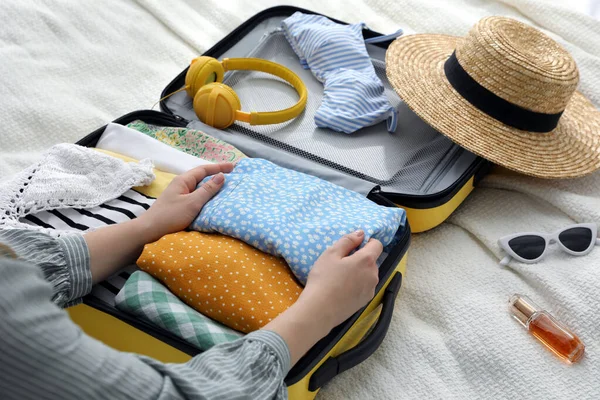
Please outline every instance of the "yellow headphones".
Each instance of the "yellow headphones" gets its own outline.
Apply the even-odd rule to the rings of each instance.
[[[275,124],[285,122],[298,116],[305,109],[307,98],[307,90],[301,79],[293,72],[280,64],[257,58],[240,58],[224,59],[221,63],[215,58],[204,56],[193,59],[185,78],[185,88],[189,96],[193,98],[193,107],[198,118],[204,123],[219,129],[224,129],[233,124],[236,120],[256,125]],[[247,112],[241,111],[241,103],[237,94],[231,87],[222,83],[224,72],[233,70],[252,70],[267,73],[281,78],[295,88],[299,95],[299,100],[295,105],[279,111],[265,112]]]

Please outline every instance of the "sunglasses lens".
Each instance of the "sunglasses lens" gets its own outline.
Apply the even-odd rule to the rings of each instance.
[[[544,238],[534,235],[524,235],[512,239],[507,243],[513,251],[518,255],[524,259],[528,260],[532,260],[536,259],[542,255],[545,249],[546,245]]]
[[[564,231],[559,234],[559,240],[565,247],[574,252],[582,252],[588,249],[591,243],[592,239],[592,233],[591,229],[582,227],[576,227]]]

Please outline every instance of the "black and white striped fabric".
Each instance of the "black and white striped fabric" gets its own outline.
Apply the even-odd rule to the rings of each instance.
[[[118,198],[107,202],[97,207],[82,209],[65,209],[39,212],[27,216],[20,221],[32,225],[63,232],[68,231],[81,232],[131,220],[137,218],[152,205],[155,199],[130,189]],[[94,285],[91,295],[109,305],[113,305],[115,296],[124,285],[130,274],[138,270],[137,266],[133,264],[122,270],[104,281]]]
[[[129,190],[121,196],[96,207],[84,209],[65,209],[40,212],[26,216],[20,221],[28,224],[49,229],[55,229],[61,231],[84,231],[118,223],[125,222],[137,218],[152,205],[155,199],[132,190]]]

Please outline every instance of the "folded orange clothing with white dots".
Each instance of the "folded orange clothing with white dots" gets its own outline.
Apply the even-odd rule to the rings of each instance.
[[[147,244],[137,262],[138,266],[160,280],[177,296],[197,311],[236,330],[247,333],[261,328],[295,302],[302,291],[302,287],[296,280],[284,260],[262,252],[237,239],[223,235],[194,232],[170,233],[154,243]]]

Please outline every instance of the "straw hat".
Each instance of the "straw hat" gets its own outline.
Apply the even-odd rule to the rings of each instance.
[[[569,53],[553,40],[534,28],[512,19],[500,17],[488,17],[479,21],[464,38],[433,34],[421,34],[402,37],[392,43],[386,53],[386,70],[389,81],[406,104],[427,123],[463,147],[495,163],[528,175],[545,178],[566,178],[582,176],[600,168],[600,112],[576,89],[579,78],[577,66]]]

